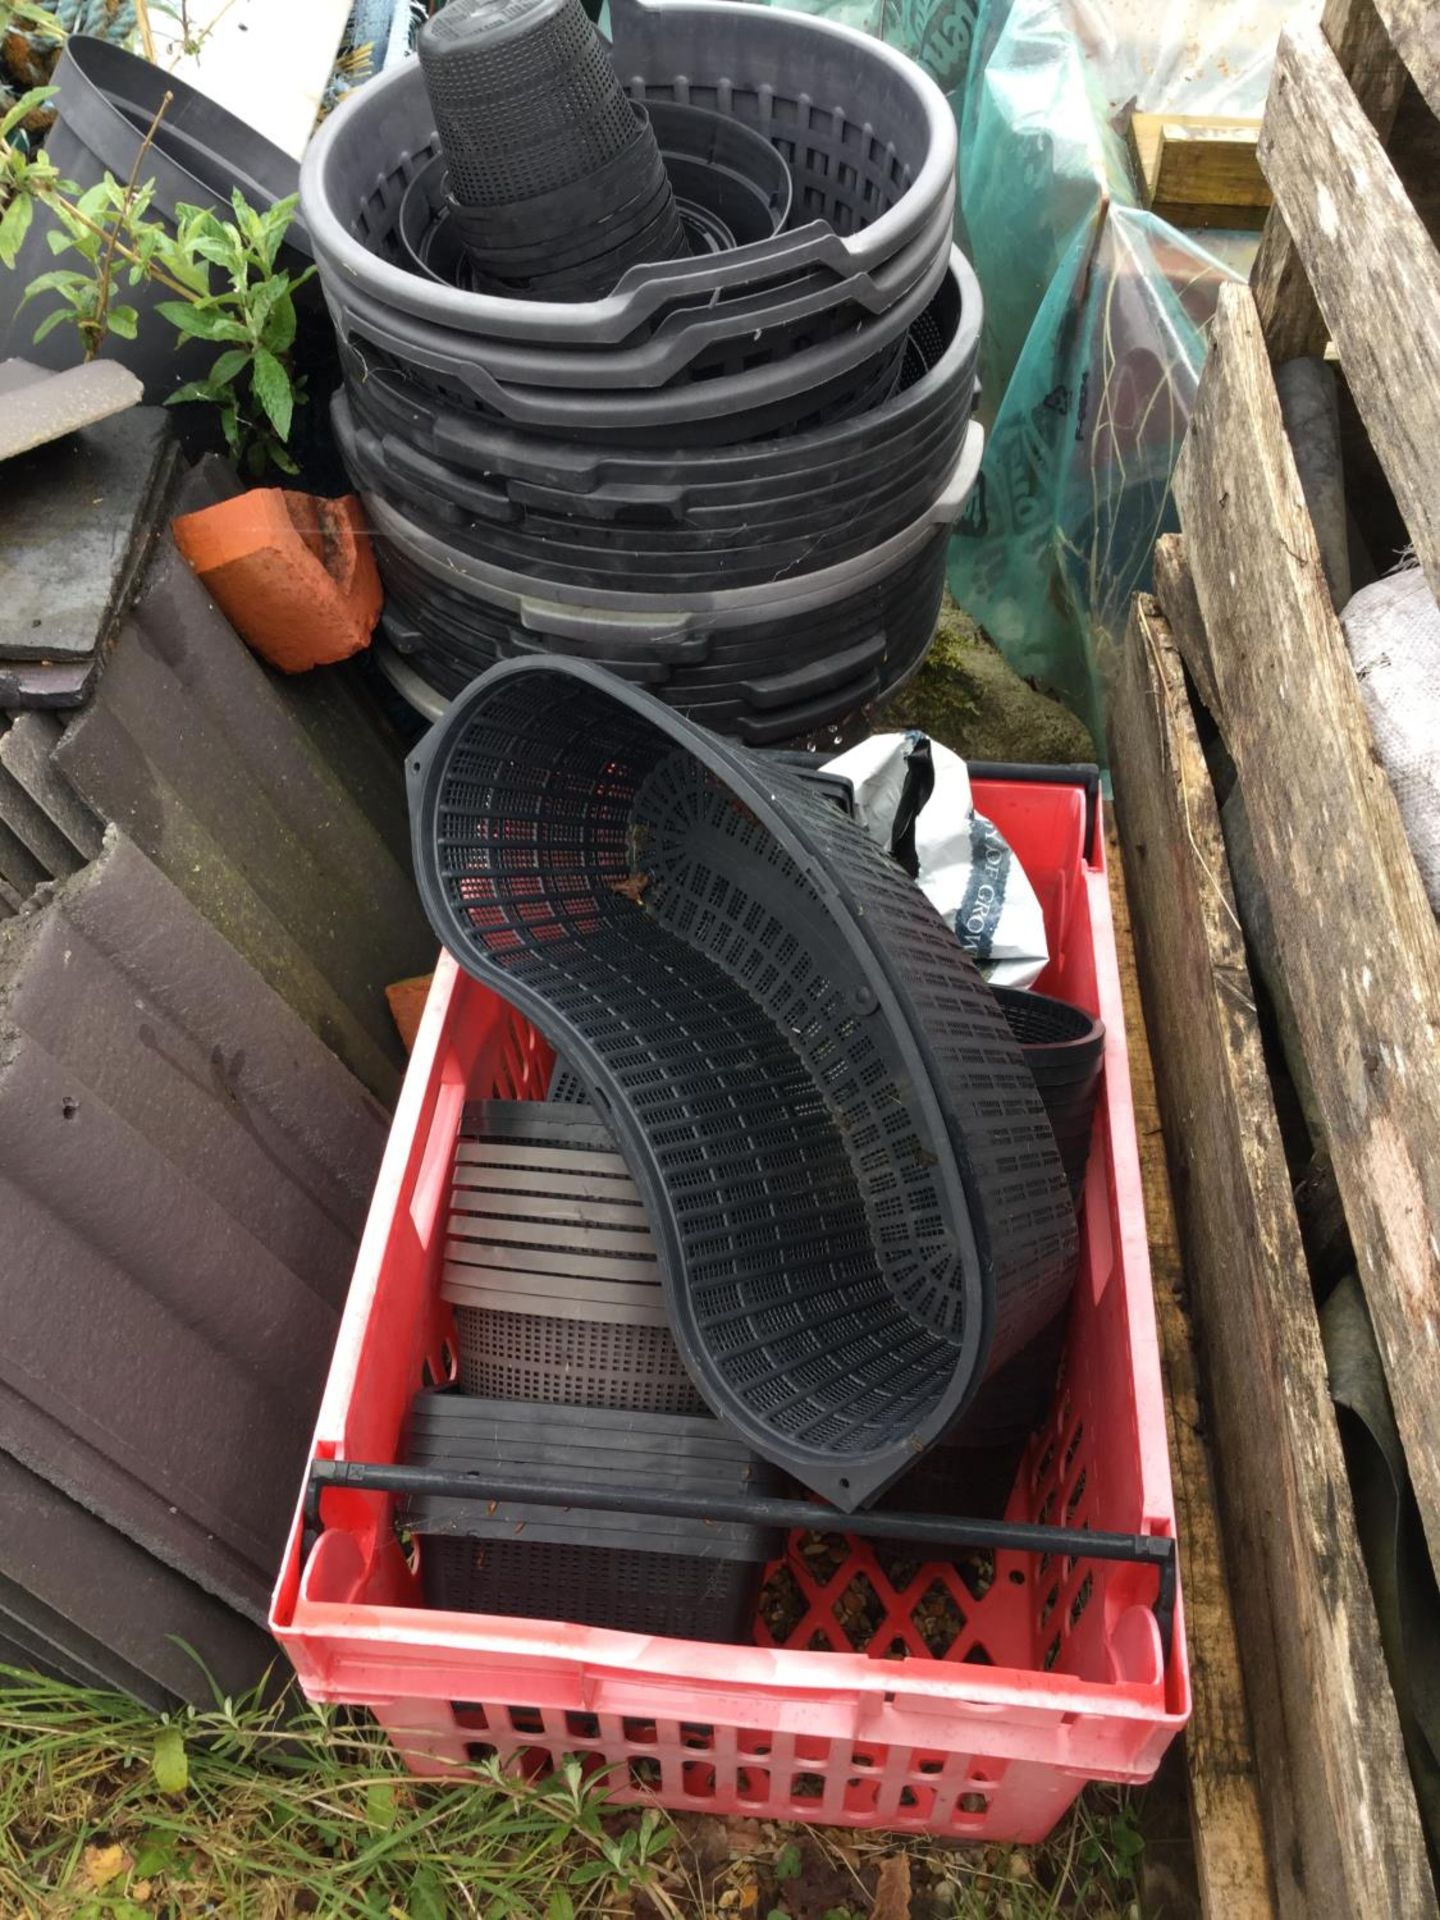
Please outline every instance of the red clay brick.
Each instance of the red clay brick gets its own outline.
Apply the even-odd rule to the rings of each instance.
[[[420,1022],[433,980],[433,973],[422,976],[416,976],[390,984],[385,991],[391,1014],[407,1053],[412,1053]]]
[[[384,599],[359,501],[353,495],[334,500],[272,487],[254,490],[174,520],[172,529],[180,550],[234,627],[258,654],[277,668],[294,673],[345,658],[368,645]]]

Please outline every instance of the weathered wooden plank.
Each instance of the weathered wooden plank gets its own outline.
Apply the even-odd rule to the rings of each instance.
[[[1271,210],[1251,274],[1251,284],[1263,321],[1272,357],[1276,361],[1323,353],[1328,335],[1304,267],[1281,212]],[[1320,26],[1364,113],[1382,140],[1388,139],[1404,85],[1405,69],[1372,0],[1326,0]]]
[[[1175,480],[1188,557],[1207,631],[1221,723],[1245,796],[1258,872],[1269,900],[1292,1003],[1433,1560],[1440,1566],[1440,1015],[1440,939],[1390,786],[1377,757],[1284,430],[1254,302],[1244,288],[1221,292],[1207,361]]]
[[[1440,7],[1432,0],[1377,0],[1377,9],[1391,39],[1432,113],[1440,116]]]
[[[1432,242],[1328,45],[1315,25],[1300,23],[1287,27],[1280,40],[1260,150],[1276,200],[1302,258],[1357,407],[1388,478],[1433,593],[1440,597],[1440,252]]]
[[[1218,713],[1218,700],[1210,661],[1208,641],[1184,550],[1183,536],[1170,534],[1157,541],[1154,562],[1155,593],[1201,701],[1212,714]]]
[[[1282,1914],[1302,1919],[1434,1914],[1434,1896],[1354,1521],[1311,1292],[1277,1127],[1213,793],[1185,691],[1180,660],[1156,603],[1141,598],[1132,616],[1113,705],[1112,744],[1117,806],[1176,1205],[1213,1403],[1215,1451],[1242,1652],[1277,1905]]]
[[[1133,936],[1118,837],[1111,827],[1108,863],[1154,1290],[1167,1404],[1193,1702],[1183,1741],[1194,1851],[1204,1920],[1270,1920],[1277,1910],[1267,1859],[1257,1773],[1227,1561],[1219,1525],[1215,1481],[1201,1401],[1198,1361],[1171,1195],[1150,1051],[1136,968]]]

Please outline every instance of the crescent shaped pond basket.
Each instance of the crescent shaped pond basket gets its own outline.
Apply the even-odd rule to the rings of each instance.
[[[991,992],[924,895],[811,781],[702,730],[646,693],[587,663],[542,658],[504,663],[470,685],[410,758],[416,874],[432,924],[460,964],[526,1013],[573,1065],[634,1175],[660,1256],[670,1322],[683,1359],[711,1406],[759,1453],[847,1511],[869,1503],[952,1425],[986,1375],[1022,1348],[1063,1303],[1074,1270],[1076,1223],[1061,1160],[1031,1073]]]

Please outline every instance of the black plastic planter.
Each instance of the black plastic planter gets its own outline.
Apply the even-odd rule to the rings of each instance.
[[[402,1500],[405,1524],[419,1539],[422,1580],[431,1607],[539,1619],[552,1618],[626,1631],[737,1643],[750,1639],[763,1567],[782,1550],[783,1535],[769,1526],[491,1500],[480,1494],[471,1502],[413,1494]],[[503,1474],[615,1492],[687,1496],[697,1502],[779,1492],[779,1479],[714,1418],[479,1399],[450,1393],[426,1393],[411,1406],[405,1464],[451,1471]]]
[[[260,210],[298,191],[298,164],[244,123],[176,77],[106,41],[88,36],[73,36],[55,70],[58,118],[47,142],[46,155],[81,192],[101,182],[107,171],[122,182],[129,178],[147,130],[167,91],[173,96],[143,162],[142,177],[156,182],[152,212],[173,223],[178,203],[211,207],[228,217],[232,188],[238,186],[250,204]],[[147,400],[158,401],[182,383],[205,374],[216,355],[215,344],[199,340],[178,346],[175,329],[153,310],[171,294],[153,281],[124,287],[124,300],[140,313],[138,333],[133,341],[111,334],[102,351],[131,369],[145,384]],[[42,212],[32,225],[13,272],[0,271],[0,360],[15,354],[56,370],[81,362],[84,347],[72,326],[57,327],[39,344],[32,337],[48,307],[42,299],[17,308],[29,281],[58,264],[45,239],[51,222]],[[309,262],[309,239],[298,220],[290,229],[281,265],[298,274]]]
[[[722,113],[761,133],[790,165],[796,201],[787,232],[713,256],[633,268],[609,297],[570,305],[479,296],[408,271],[395,242],[399,209],[410,180],[439,151],[419,65],[402,65],[354,93],[323,125],[306,156],[301,190],[328,296],[342,332],[349,329],[353,295],[375,310],[408,317],[441,333],[550,346],[615,347],[644,338],[671,314],[706,302],[817,277],[818,308],[856,303],[875,315],[904,294],[929,259],[947,244],[954,202],[955,126],[943,94],[915,65],[879,42],[823,20],[716,0],[702,6],[614,0],[614,61],[633,100],[648,107],[673,101]],[[896,265],[907,256],[914,262],[908,278]]]
[[[1044,994],[997,988],[997,998],[1014,1035],[1022,1047],[1054,1129],[1072,1191],[1078,1203],[1083,1188],[1102,1069],[1105,1031],[1103,1023],[1079,1008]]]
[[[550,651],[600,662],[625,679],[646,685],[695,721],[758,745],[793,740],[895,692],[920,665],[931,639],[943,589],[948,531],[974,477],[969,468],[943,501],[887,547],[789,583],[682,598],[586,592],[497,572],[467,558],[374,499],[368,502],[387,599],[385,634],[437,691],[453,695],[497,660]]]
[[[649,695],[587,664],[549,660],[504,664],[467,689],[413,757],[410,778],[417,877],[433,926],[461,964],[528,1013],[576,1069],[631,1166],[661,1255],[672,1330],[689,1371],[713,1407],[753,1448],[847,1511],[868,1504],[950,1426],[982,1382],[1054,1317],[1072,1280],[1077,1226],[1055,1140],[1025,1060],[985,983],[917,887],[808,781],[692,725]]]
[[[425,22],[418,39],[419,64],[442,147],[447,156],[456,202],[467,207],[505,206],[580,182],[634,139],[636,129],[606,48],[577,0],[511,0],[499,7],[490,0],[453,0]]]

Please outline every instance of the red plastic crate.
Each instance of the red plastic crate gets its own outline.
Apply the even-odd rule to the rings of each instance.
[[[1182,1613],[1177,1604],[1169,1661],[1162,1661],[1154,1567],[1000,1552],[917,1566],[918,1551],[826,1535],[833,1546],[806,1554],[797,1535],[773,1575],[789,1599],[778,1646],[761,1621],[755,1646],[717,1645],[570,1625],[424,1610],[416,1570],[395,1540],[389,1496],[334,1487],[324,1495],[325,1532],[306,1560],[297,1513],[270,1619],[311,1700],[368,1706],[417,1774],[449,1775],[488,1751],[531,1769],[573,1752],[608,1772],[613,1797],[691,1810],[924,1831],[958,1838],[1030,1842],[1043,1838],[1088,1780],[1148,1780],[1191,1706]],[[977,779],[976,802],[1004,832],[1042,897],[1052,960],[1038,986],[1100,1013],[1108,1027],[1104,1084],[1084,1198],[1082,1248],[1062,1377],[1051,1419],[1027,1450],[1006,1517],[1173,1537],[1174,1514],[1123,1016],[1097,807],[1081,785]],[[455,1375],[453,1323],[437,1292],[451,1165],[464,1101],[483,1096],[544,1098],[553,1054],[525,1019],[442,957],[426,1007],[360,1251],[316,1433],[314,1457],[393,1462],[406,1407],[419,1385]],[[856,1618],[865,1621],[864,1651],[854,1651]]]

